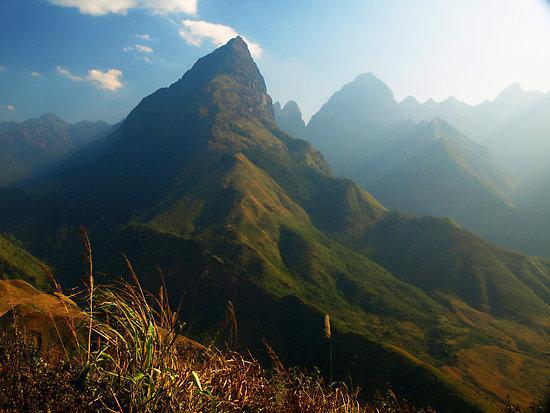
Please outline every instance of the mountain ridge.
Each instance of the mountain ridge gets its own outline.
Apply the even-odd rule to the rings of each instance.
[[[480,307],[491,323],[505,323],[514,344],[501,343],[492,327],[480,332],[460,319],[457,308],[468,307],[462,296],[452,308],[434,294],[406,281],[408,274],[392,274],[379,246],[389,242],[378,233],[389,221],[396,235],[415,225],[431,234],[424,221],[412,218],[391,221],[392,214],[367,191],[349,179],[334,177],[322,155],[306,141],[294,138],[276,127],[271,100],[261,75],[242,39],[236,38],[197,62],[181,79],[143,99],[106,141],[109,145],[83,164],[77,162],[44,183],[0,191],[0,226],[24,239],[38,256],[48,256],[62,272],[65,285],[77,282],[80,264],[69,256],[78,246],[75,228],[87,225],[102,273],[124,273],[120,255],[123,251],[139,269],[145,286],[154,291],[161,280],[156,266],[161,264],[172,302],[178,302],[185,293],[184,311],[205,336],[215,334],[229,299],[235,306],[244,345],[258,352],[264,337],[286,362],[327,369],[326,346],[321,330],[324,314],[330,314],[334,324],[336,375],[343,378],[352,370],[355,382],[371,392],[389,382],[413,401],[453,411],[491,411],[505,396],[484,391],[491,402],[476,393],[476,383],[445,373],[443,366],[456,367],[456,358],[466,348],[475,354],[481,342],[511,351],[519,360],[529,356],[522,350],[513,350],[516,342],[532,351],[538,363],[545,361],[536,346],[544,337],[540,317],[549,310],[540,298],[526,292],[530,305],[504,314]],[[474,236],[442,220],[434,219],[440,231],[437,239],[463,237],[455,244],[463,248],[452,258],[461,264],[472,257]],[[410,250],[405,256],[384,246],[387,255],[421,262],[424,251]],[[542,380],[535,376],[527,392],[518,385],[511,390],[524,402]],[[524,319],[534,338],[530,345],[515,331]],[[428,272],[446,256],[438,252],[425,268],[415,263],[416,270]],[[511,256],[496,249],[521,272],[521,256]],[[495,276],[479,266],[470,270],[492,280]],[[544,281],[547,271],[542,266],[533,277]],[[507,295],[510,291],[499,289],[498,299],[515,300]],[[453,265],[442,263],[446,276],[453,273]],[[445,297],[454,297],[457,291],[441,289]],[[499,367],[491,365],[500,377]]]
[[[104,122],[94,122],[82,121],[75,124],[70,124],[53,113],[47,113],[35,119],[30,119],[20,123],[5,123],[6,127],[0,128],[0,161],[4,166],[0,175],[0,186],[8,185],[35,176],[39,175],[65,159],[80,148],[87,146],[110,130],[111,126]]]

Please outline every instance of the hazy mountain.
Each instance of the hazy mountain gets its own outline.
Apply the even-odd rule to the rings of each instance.
[[[356,179],[369,175],[369,170],[373,168],[383,171],[379,179],[368,186],[375,195],[388,207],[417,214],[426,214],[451,217],[468,228],[487,236],[511,215],[515,213],[515,208],[507,197],[515,188],[514,182],[506,172],[494,162],[488,150],[465,137],[443,120],[437,119],[430,122],[423,122],[412,128],[409,134],[386,150],[360,166],[356,173]]]
[[[460,101],[453,97],[450,97],[444,101],[440,102],[436,102],[432,98],[421,104],[414,97],[410,96],[398,104],[403,113],[403,117],[406,119],[410,119],[416,122],[425,121],[429,121],[435,118],[441,118],[453,123],[467,115],[473,110],[472,106]]]
[[[60,118],[56,114],[48,113],[36,119],[31,119],[21,123],[5,122],[4,127],[0,129],[0,163],[2,167],[0,174],[0,186],[9,184],[43,172],[65,158],[78,149],[92,142],[108,132],[111,127],[103,122],[80,122],[76,124],[70,124]]]
[[[408,117],[413,112],[417,114],[413,119],[432,116],[435,106],[452,118],[459,116],[466,110],[465,105],[454,99],[448,99],[443,105],[428,101],[421,105],[411,96],[398,105],[388,87],[380,80],[368,74],[364,79],[369,81],[353,82],[345,86],[347,99],[342,98],[342,91],[337,92],[312,119],[307,128],[307,135],[327,156],[336,173],[349,176],[365,186],[388,207],[412,213],[451,217],[476,232],[487,235],[515,210],[508,197],[515,189],[515,183],[511,176],[495,163],[487,149],[467,138],[441,118],[418,123],[400,120]],[[340,132],[342,122],[348,125],[344,134]],[[342,116],[345,121],[334,119],[333,116]],[[368,102],[362,106],[356,102]]]
[[[547,210],[544,210],[544,203],[550,206],[550,202],[545,201],[546,188],[550,185],[548,162],[550,155],[550,95],[537,92],[523,91],[519,85],[515,84],[506,89],[492,102],[487,102],[479,106],[466,118],[457,123],[462,130],[467,131],[474,137],[479,138],[492,152],[495,160],[506,167],[517,179],[516,191],[510,197],[518,209],[517,213],[503,221],[507,224],[495,225],[490,234],[492,240],[506,246],[533,254],[550,257],[550,242]]]
[[[0,121],[0,132],[3,132],[16,126],[17,124],[16,122],[10,121]]]
[[[304,136],[306,127],[302,117],[301,111],[298,105],[295,101],[290,100],[281,110],[281,104],[277,101],[273,106],[275,120],[278,127],[292,136],[300,138]]]
[[[33,253],[50,259],[59,268],[66,286],[78,281],[80,269],[76,226],[87,225],[94,243],[97,268],[106,273],[123,274],[122,251],[130,258],[147,288],[157,290],[160,280],[158,265],[162,270],[174,303],[184,295],[182,312],[198,335],[215,337],[229,299],[236,309],[240,343],[261,357],[265,338],[285,362],[328,369],[327,344],[321,331],[325,313],[333,318],[334,372],[336,379],[353,378],[353,383],[373,392],[390,382],[395,390],[419,404],[427,403],[449,412],[492,411],[509,394],[524,405],[538,393],[548,372],[545,348],[549,315],[549,262],[511,253],[490,245],[447,220],[431,218],[414,219],[391,214],[379,201],[351,180],[334,177],[321,154],[308,143],[292,137],[277,127],[266,85],[243,40],[238,37],[201,59],[179,81],[144,98],[94,155],[60,169],[58,173],[20,188],[0,191],[0,226],[28,242]],[[388,89],[371,75],[359,77],[354,83],[376,95],[366,97],[346,86],[332,102],[354,101],[358,106],[350,112],[371,108],[367,118],[376,125],[399,120],[399,109]],[[336,122],[340,112],[327,105],[323,112]],[[490,375],[472,379],[473,368],[491,371]],[[510,379],[507,367],[512,360],[518,364],[514,379]],[[382,101],[390,115],[375,106]]]
[[[485,143],[494,153],[496,158],[505,164],[521,179],[522,183],[526,187],[536,183],[547,172],[550,153],[550,94],[538,99],[526,109],[507,119],[497,130],[486,137]]]
[[[462,132],[476,140],[484,143],[489,144],[488,140],[500,130],[505,129],[507,124],[514,118],[538,103],[545,97],[541,92],[533,91],[524,91],[518,83],[511,85],[502,92],[492,101],[486,101],[476,106],[465,116],[455,120],[455,126],[459,128]]]
[[[402,112],[394,98],[393,93],[386,84],[372,74],[363,74],[334,94],[311,119],[307,126],[306,137],[311,142],[325,155],[338,174],[346,174],[350,169],[350,165],[364,146],[373,145],[372,151],[379,150],[378,145],[384,146],[398,134],[402,126],[399,121],[403,118]]]
[[[548,114],[547,104],[548,96],[538,91],[525,91],[519,84],[514,83],[501,92],[493,101],[487,100],[478,105],[470,105],[460,101],[453,97],[441,102],[437,102],[432,99],[420,104],[414,97],[410,96],[404,99],[399,105],[405,119],[410,119],[417,122],[422,121],[429,121],[435,118],[441,118],[446,120],[471,139],[489,146],[491,150],[499,151],[500,147],[499,143],[506,143],[508,139],[506,134],[510,123],[521,122],[522,116],[529,117],[527,113],[539,111]],[[546,125],[539,129],[540,123],[539,119],[530,119],[531,123],[523,122],[523,133],[531,136],[531,130],[536,136]],[[498,143],[500,135],[502,139]]]

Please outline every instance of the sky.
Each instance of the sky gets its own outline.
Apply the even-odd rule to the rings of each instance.
[[[307,120],[336,91],[362,73],[371,72],[388,84],[398,100],[413,94],[420,102],[431,98],[440,101],[452,96],[472,104],[494,98],[511,83],[519,82],[526,90],[550,91],[550,1],[544,0],[260,0],[0,0],[0,120],[24,120],[51,111],[72,122],[86,119],[119,122],[145,96],[177,80],[199,58],[238,34],[244,37],[263,75],[274,101],[297,100]]]

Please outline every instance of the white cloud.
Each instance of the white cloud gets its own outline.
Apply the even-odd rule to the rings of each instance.
[[[31,76],[34,77],[41,77],[42,75],[41,73],[34,71],[32,73],[31,71]]]
[[[123,51],[128,52],[132,51],[136,51],[139,53],[151,54],[155,51],[150,47],[146,45],[137,44],[133,46],[128,46],[123,48]]]
[[[68,70],[61,66],[57,66],[56,69],[57,72],[62,75],[74,81],[84,81],[85,79],[74,74]]]
[[[64,7],[71,7],[78,8],[81,14],[102,15],[111,13],[120,14],[124,14],[133,9],[143,9],[156,14],[183,13],[193,15],[197,14],[197,0],[48,0],[51,4]]]
[[[109,69],[108,71],[104,72],[98,69],[90,69],[85,77],[78,76],[61,66],[57,66],[57,72],[62,75],[74,81],[80,81],[87,82],[100,89],[111,91],[115,91],[123,87],[124,85],[121,80],[123,74],[121,70],[115,69]]]
[[[0,72],[6,70],[6,67],[2,66],[0,66]]]
[[[148,34],[135,34],[135,37],[142,40],[147,41],[149,41],[153,38]]]
[[[145,45],[137,44],[134,47],[138,52],[143,53],[149,54],[154,52],[154,50],[150,47]]]
[[[182,38],[189,44],[197,47],[202,45],[203,40],[211,41],[209,42],[217,47],[226,43],[231,39],[239,35],[237,31],[231,27],[200,20],[182,20],[181,22],[182,26],[179,32]],[[242,37],[247,44],[253,57],[261,57],[263,51],[260,45],[250,41],[243,36]]]
[[[142,8],[145,8],[159,14],[178,13],[183,13],[191,15],[196,15],[198,7],[197,6],[197,0],[140,0],[139,3],[142,3]]]
[[[12,111],[14,111],[15,110],[15,106],[9,104],[7,105],[6,106],[7,110]]]
[[[87,78],[93,85],[101,89],[112,91],[115,91],[123,87],[124,85],[121,80],[122,75],[122,71],[117,69],[110,69],[106,72],[96,69],[91,69],[88,73]]]

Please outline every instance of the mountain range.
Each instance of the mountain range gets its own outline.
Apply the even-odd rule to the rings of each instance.
[[[24,179],[41,174],[79,149],[84,147],[108,133],[112,127],[106,123],[101,121],[94,122],[84,121],[73,124],[68,123],[54,114],[50,113],[35,119],[30,119],[22,123],[10,122],[0,122],[0,163],[2,167],[0,171],[0,186],[5,186]]]
[[[415,214],[426,214],[451,218],[483,237],[506,247],[541,256],[550,257],[550,247],[546,239],[547,228],[545,215],[533,214],[529,193],[536,192],[538,187],[550,184],[545,159],[550,155],[547,95],[537,92],[524,92],[519,85],[512,85],[491,102],[487,101],[475,107],[451,98],[443,102],[427,101],[421,105],[411,96],[398,103],[387,85],[370,73],[358,77],[333,95],[311,119],[305,128],[290,118],[279,122],[280,127],[310,141],[324,153],[336,174],[348,176],[362,184],[388,207]],[[473,135],[464,135],[464,129]]]
[[[240,344],[260,357],[265,339],[287,364],[319,368],[328,375],[327,343],[322,332],[324,315],[329,314],[333,322],[334,376],[342,381],[350,378],[369,395],[390,383],[396,391],[420,406],[428,404],[445,412],[497,411],[508,395],[524,406],[544,391],[549,371],[547,345],[550,322],[550,262],[495,247],[449,220],[429,217],[415,218],[391,211],[355,181],[334,176],[324,156],[308,142],[294,137],[277,126],[276,117],[297,119],[296,105],[274,108],[263,78],[242,39],[238,37],[199,60],[179,81],[144,98],[106,138],[76,153],[44,176],[0,191],[0,228],[19,238],[31,253],[50,262],[65,287],[80,283],[78,226],[87,226],[92,241],[98,274],[125,274],[123,252],[133,264],[146,287],[154,292],[164,278],[173,303],[183,298],[182,315],[204,343],[217,334],[229,300],[236,310]],[[378,142],[383,134],[405,138],[412,129],[429,150],[434,147],[464,156],[462,173],[471,173],[477,185],[504,205],[510,180],[479,153],[484,151],[441,120],[419,124],[401,120],[399,106],[391,99],[387,88],[370,75],[357,79],[362,87],[373,87],[374,95],[365,95],[350,85],[336,95],[308,125],[306,133],[319,132],[318,139],[310,139],[322,149],[332,139],[351,137],[356,126],[367,128],[369,142]],[[359,106],[347,109],[340,103],[354,99]],[[388,124],[401,134],[388,134]],[[361,115],[360,126],[350,123]]]

